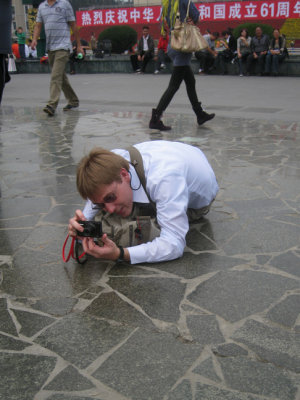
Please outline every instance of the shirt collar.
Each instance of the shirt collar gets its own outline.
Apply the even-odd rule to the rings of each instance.
[[[58,3],[60,0],[56,0],[53,4],[49,5],[48,0],[46,0],[45,4],[46,2],[46,6],[51,7]]]

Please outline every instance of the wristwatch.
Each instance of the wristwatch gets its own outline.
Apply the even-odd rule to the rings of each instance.
[[[117,258],[116,262],[121,262],[125,261],[124,256],[124,248],[121,246],[116,246],[120,249],[120,253],[118,259]]]

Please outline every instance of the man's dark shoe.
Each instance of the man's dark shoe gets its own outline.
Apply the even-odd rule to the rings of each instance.
[[[210,120],[214,118],[215,117],[215,113],[209,114],[204,111],[202,111],[198,116],[197,114],[197,119],[198,125],[201,125]]]
[[[162,114],[157,112],[157,110],[156,109],[152,109],[152,115],[151,119],[149,123],[149,127],[150,129],[154,129],[162,131],[167,131],[171,129],[171,126],[165,126],[161,120],[160,119]]]
[[[49,115],[50,116],[54,116],[55,112],[55,109],[48,105],[46,105],[43,110],[43,111]]]
[[[74,108],[80,107],[79,106],[79,104],[75,105],[67,104],[63,109],[63,111],[68,111]]]

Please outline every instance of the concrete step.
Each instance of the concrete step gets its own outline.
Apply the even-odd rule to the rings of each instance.
[[[93,73],[133,73],[133,72],[129,56],[113,55],[99,59],[85,59],[75,64],[76,73],[92,74]],[[39,60],[27,60],[24,62],[16,62],[17,69],[17,73],[50,73],[50,68],[48,64],[41,64]],[[298,55],[291,54],[280,66],[279,74],[286,76],[300,76],[300,54]],[[238,75],[238,64],[227,63],[227,70],[229,75]],[[191,63],[194,73],[198,73],[199,67],[199,61],[193,57]],[[154,73],[155,63],[152,59],[147,66],[146,73]],[[171,73],[172,65],[171,63],[167,63],[167,68],[160,73],[164,74]],[[219,74],[222,72],[216,69],[212,74]],[[67,64],[66,71],[69,72],[69,67]]]

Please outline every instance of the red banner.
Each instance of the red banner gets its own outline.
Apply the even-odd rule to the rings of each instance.
[[[295,0],[285,1],[273,0],[275,1],[247,1],[216,3],[195,3],[196,6],[200,13],[201,20],[206,21],[250,21],[275,19],[300,18],[300,1]],[[102,26],[144,24],[154,24],[160,22],[161,6],[148,6],[146,7],[124,8],[78,11],[76,13],[77,22],[78,26]]]

